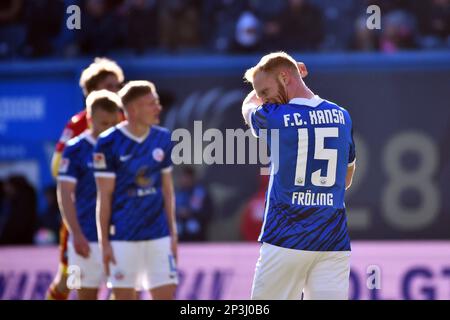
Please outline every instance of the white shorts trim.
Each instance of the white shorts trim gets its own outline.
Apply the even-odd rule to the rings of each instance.
[[[171,244],[170,237],[165,237],[154,240],[140,241],[110,241],[116,261],[116,265],[110,264],[110,276],[108,280],[108,286],[115,288],[134,288],[138,290],[148,290],[165,285],[174,284],[178,284],[178,276],[174,259],[171,249]]]
[[[116,176],[117,175],[113,172],[95,172],[94,175],[97,179],[97,177],[100,178],[115,178]]]
[[[77,178],[70,176],[64,175],[60,175],[57,177],[57,181],[61,181],[62,183],[62,181],[69,182],[76,184],[77,182]]]
[[[260,256],[257,262],[256,266],[251,295],[251,299],[260,300],[290,300],[301,299],[303,291],[303,299],[308,300],[348,300],[350,264],[350,251],[307,251],[284,248],[265,243],[263,243],[260,250]]]

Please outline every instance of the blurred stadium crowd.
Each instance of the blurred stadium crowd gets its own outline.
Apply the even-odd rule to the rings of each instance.
[[[48,57],[63,57],[68,58],[85,55],[107,55],[116,54],[129,55],[153,53],[186,54],[199,52],[216,53],[244,53],[266,51],[282,48],[291,51],[368,51],[391,52],[408,49],[450,49],[450,0],[442,0],[273,0],[269,1],[259,0],[80,0],[76,1],[62,0],[1,0],[0,5],[0,59]],[[374,4],[381,8],[382,30],[370,30],[366,27],[367,7]],[[70,15],[65,8],[74,4],[81,8],[81,30],[69,30],[66,26],[66,20]]]

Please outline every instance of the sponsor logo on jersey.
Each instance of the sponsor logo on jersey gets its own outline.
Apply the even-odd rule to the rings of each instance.
[[[165,155],[163,150],[160,148],[155,148],[153,151],[152,155],[155,161],[160,162],[162,162],[164,158]]]
[[[106,162],[105,155],[102,153],[94,153],[93,157],[94,159],[94,168],[97,169],[106,169]]]
[[[125,162],[129,160],[132,156],[133,155],[129,154],[127,155],[121,155],[119,159],[120,159],[121,162]]]
[[[149,168],[146,166],[142,166],[138,171],[135,178],[135,181],[138,186],[142,188],[147,187],[151,185],[152,181],[149,175]]]

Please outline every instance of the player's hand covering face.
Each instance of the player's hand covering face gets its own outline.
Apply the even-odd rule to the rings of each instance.
[[[277,79],[275,72],[271,73],[260,71],[255,74],[253,81],[253,87],[256,92],[258,97],[262,100],[265,105],[267,103],[284,104],[288,103],[287,93],[285,88],[279,79]]]

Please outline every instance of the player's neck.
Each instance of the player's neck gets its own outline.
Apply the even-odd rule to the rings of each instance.
[[[146,125],[144,125],[133,123],[128,122],[128,123],[126,126],[127,129],[130,133],[136,137],[142,137],[148,134],[150,127]]]
[[[315,95],[306,85],[301,85],[303,86],[296,86],[292,93],[288,95],[289,100],[296,98],[312,99]]]
[[[86,130],[87,134],[94,138],[96,141],[101,132],[98,132],[94,130],[91,128],[90,128]]]

